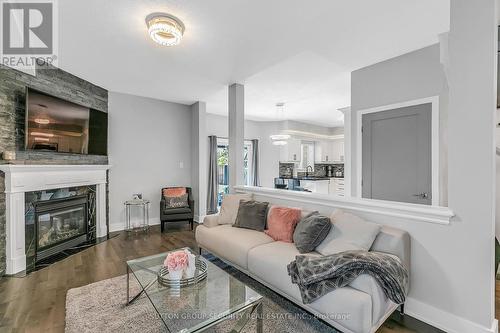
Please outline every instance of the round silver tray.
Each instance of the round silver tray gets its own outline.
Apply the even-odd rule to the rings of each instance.
[[[159,271],[157,275],[158,281],[161,285],[168,287],[184,287],[192,285],[197,283],[203,280],[207,277],[207,265],[205,261],[201,259],[197,255],[195,263],[196,268],[195,272],[194,277],[190,278],[182,278],[179,280],[173,280],[169,279],[168,270],[166,267],[162,267]]]

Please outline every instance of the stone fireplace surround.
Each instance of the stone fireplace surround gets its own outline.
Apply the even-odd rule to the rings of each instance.
[[[96,238],[107,236],[106,213],[106,185],[107,179],[106,175],[109,165],[21,165],[5,164],[0,166],[0,171],[4,172],[5,176],[6,216],[6,274],[11,275],[26,270],[25,235],[25,192],[90,185],[96,185]]]

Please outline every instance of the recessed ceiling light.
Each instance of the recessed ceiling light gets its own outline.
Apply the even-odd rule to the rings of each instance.
[[[183,36],[185,30],[185,26],[179,19],[172,15],[164,13],[152,13],[146,17],[146,22],[148,29],[149,34],[152,39],[157,43],[161,45],[167,46],[171,46],[179,44]]]
[[[50,120],[48,119],[41,118],[37,118],[33,121],[38,124],[46,125],[50,123]]]

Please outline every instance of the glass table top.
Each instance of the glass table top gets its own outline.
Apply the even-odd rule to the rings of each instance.
[[[207,277],[198,283],[190,286],[179,288],[172,288],[161,285],[157,279],[157,274],[169,252],[127,261],[127,265],[145,292],[169,332],[199,332],[220,320],[238,312],[249,305],[260,301],[262,296],[249,287],[209,261],[204,258],[199,258],[207,263]],[[131,274],[131,281],[134,279]]]

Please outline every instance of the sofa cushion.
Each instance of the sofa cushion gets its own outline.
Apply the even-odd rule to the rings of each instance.
[[[298,287],[291,283],[291,279],[288,275],[287,269],[287,265],[294,260],[296,256],[300,254],[293,243],[289,243],[279,241],[275,242],[269,243],[250,249],[248,256],[248,268],[249,272],[259,277],[266,282],[272,285],[281,291],[298,300],[301,300],[300,292]],[[306,255],[320,256],[319,254],[314,252]]]
[[[234,224],[236,219],[239,207],[240,200],[252,200],[252,194],[226,194],[223,199],[219,215],[219,219],[218,224]]]
[[[368,222],[357,216],[337,209],[330,217],[333,226],[327,236],[320,245],[316,247],[316,251],[324,255],[328,255],[350,250],[363,250],[368,251],[372,245],[380,230],[381,226],[375,223]]]
[[[264,231],[266,224],[267,214],[269,203],[267,202],[262,202],[251,200],[240,200],[239,208],[235,222],[233,227],[250,229],[258,231]]]
[[[347,328],[355,332],[368,332],[372,325],[380,320],[391,303],[375,279],[367,274],[362,274],[353,281],[347,287],[336,289],[308,305],[320,313],[325,314],[327,319],[332,319]],[[255,247],[248,252],[248,271],[269,286],[273,287],[302,304],[299,287],[291,282],[287,269],[287,265],[294,260],[299,253],[294,244],[282,242],[273,242]],[[313,252],[306,254],[319,257],[319,253]],[[346,314],[348,318],[338,318],[342,314]]]
[[[195,238],[198,244],[205,249],[219,257],[227,260],[243,269],[247,270],[247,257],[250,250],[257,246],[273,242],[273,239],[264,233],[248,229],[239,228],[235,228],[230,225],[221,225],[209,228],[201,225],[196,228]]]
[[[265,233],[277,241],[282,241],[290,243],[294,242],[293,241],[293,234],[296,226],[300,219],[301,215],[301,209],[297,208],[284,207],[278,206],[272,206],[268,215],[267,222],[267,230],[265,230]]]
[[[377,321],[372,316],[372,305],[373,301],[379,303],[376,309],[387,308],[385,300],[377,298],[379,293],[384,291],[376,291],[372,302],[372,296],[364,291],[358,290],[349,286],[334,290],[308,305],[313,309],[325,315],[325,318],[335,321],[348,329],[355,332],[369,332],[373,323]],[[299,253],[293,244],[279,241],[258,246],[251,249],[248,255],[248,271],[254,276],[272,288],[275,289],[302,304],[300,292],[298,286],[292,283],[287,271],[287,266]],[[312,252],[306,255],[317,256],[321,255],[315,252]],[[366,288],[366,290],[370,290],[371,285]]]
[[[325,216],[317,214],[313,214],[300,220],[300,221],[296,227],[293,236],[293,241],[296,247],[300,253],[307,253],[312,251],[325,239],[329,232],[332,227],[332,224],[329,218]]]

